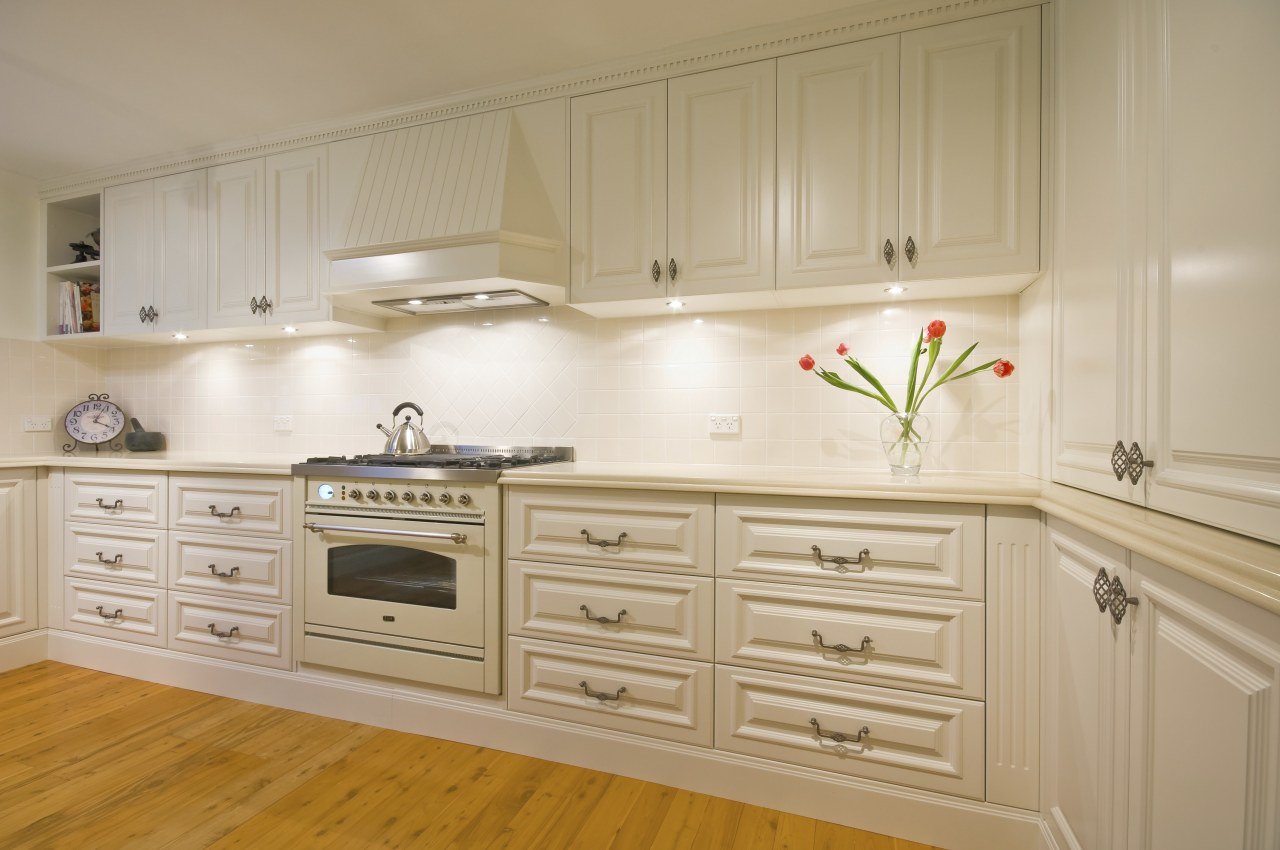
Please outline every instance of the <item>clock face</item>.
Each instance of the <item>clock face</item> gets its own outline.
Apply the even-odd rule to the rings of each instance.
[[[124,426],[124,415],[120,408],[112,402],[104,400],[89,400],[77,404],[65,415],[65,429],[70,436],[81,442],[93,444],[108,442],[120,433]]]

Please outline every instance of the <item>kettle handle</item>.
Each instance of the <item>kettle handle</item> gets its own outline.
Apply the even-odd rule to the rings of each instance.
[[[423,410],[416,404],[412,402],[403,402],[394,409],[393,413],[393,417],[398,416],[402,410],[409,408],[416,412],[419,417],[423,417]]]

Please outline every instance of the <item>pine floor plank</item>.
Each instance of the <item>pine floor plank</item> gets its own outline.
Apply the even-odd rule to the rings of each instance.
[[[8,850],[114,850],[128,847],[161,850],[272,850],[489,848],[615,850],[673,850],[679,848],[759,850],[932,850],[923,845],[611,774],[461,744],[181,690],[49,662],[0,673],[0,846]]]

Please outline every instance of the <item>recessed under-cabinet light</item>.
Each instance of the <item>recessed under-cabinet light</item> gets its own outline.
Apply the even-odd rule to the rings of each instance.
[[[678,298],[674,298],[666,302],[666,306],[673,310],[677,310],[681,309],[685,306],[683,301]]]
[[[291,326],[287,326],[282,329],[284,333],[290,334],[298,332],[298,328]]]
[[[177,332],[172,335],[173,339],[181,341],[181,340],[185,340],[189,337],[185,333]]]
[[[889,294],[893,295],[897,295],[902,293],[906,291],[905,287],[896,284],[886,288],[884,291]]]

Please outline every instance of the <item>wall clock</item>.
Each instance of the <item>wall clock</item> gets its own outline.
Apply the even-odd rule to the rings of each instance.
[[[64,428],[74,442],[63,445],[63,452],[71,452],[81,443],[93,445],[97,452],[104,444],[112,450],[119,451],[124,446],[110,442],[123,431],[125,419],[123,412],[116,404],[110,401],[107,393],[89,395],[87,400],[77,404],[68,411],[64,420]]]

